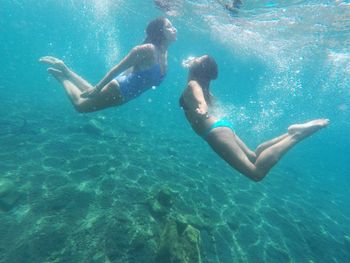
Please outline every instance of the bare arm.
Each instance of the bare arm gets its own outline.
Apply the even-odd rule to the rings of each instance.
[[[153,45],[148,44],[144,44],[146,45],[137,46],[133,48],[127,56],[122,59],[120,63],[119,63],[110,70],[105,76],[95,87],[98,90],[100,90],[114,78],[119,74],[132,67],[139,66],[137,65],[143,64],[153,58],[153,49],[154,49]]]
[[[208,105],[205,99],[202,89],[199,84],[195,81],[190,81],[183,95],[183,98],[185,103],[189,110],[197,113],[199,117],[206,118],[208,117]]]
[[[117,75],[123,72],[132,67],[140,66],[141,65],[146,64],[152,60],[153,60],[154,48],[153,44],[145,44],[138,46],[134,47],[127,56],[122,59],[120,63],[113,67],[95,87],[94,89],[85,92],[81,94],[81,98],[90,98],[95,96]]]

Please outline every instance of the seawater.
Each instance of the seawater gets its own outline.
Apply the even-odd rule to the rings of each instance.
[[[169,222],[178,222],[195,227],[200,233],[199,249],[202,262],[350,262],[349,154],[350,78],[349,22],[350,4],[346,1],[246,1],[237,14],[231,14],[215,1],[175,1],[177,16],[169,17],[178,31],[178,40],[169,48],[169,71],[162,85],[121,107],[88,114],[79,114],[74,111],[61,86],[46,73],[46,67],[38,63],[38,58],[45,55],[57,56],[92,83],[96,82],[135,45],[143,42],[145,26],[151,19],[165,14],[150,1],[103,0],[17,1],[1,0],[0,5],[0,55],[1,59],[0,88],[1,99],[0,110],[0,262],[155,262],[164,238],[164,230]],[[186,84],[187,72],[180,64],[185,58],[210,53],[219,64],[219,78],[212,83],[212,91],[220,103],[220,114],[227,116],[235,125],[237,134],[253,148],[263,141],[284,133],[289,125],[321,117],[330,119],[331,125],[292,149],[261,183],[253,183],[232,169],[209,149],[203,140],[193,133],[178,106],[178,98]],[[167,193],[168,204],[160,204],[159,193]]]

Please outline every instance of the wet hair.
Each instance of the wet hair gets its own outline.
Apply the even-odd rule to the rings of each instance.
[[[164,33],[164,29],[166,21],[166,18],[164,17],[158,17],[150,22],[147,27],[146,30],[146,35],[147,35],[145,40],[144,43],[151,43],[157,46],[160,46],[165,39]]]
[[[206,56],[200,63],[196,64],[191,67],[191,73],[197,78],[203,79],[206,80],[215,80],[218,76],[218,67],[216,62],[214,58],[208,55],[206,55]]]

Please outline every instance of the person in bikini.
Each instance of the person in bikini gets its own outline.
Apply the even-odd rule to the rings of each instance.
[[[187,85],[180,98],[179,102],[184,111],[186,117],[193,130],[204,139],[217,154],[231,166],[247,177],[254,181],[260,181],[267,175],[270,170],[281,158],[285,153],[298,143],[329,124],[329,119],[318,119],[302,124],[296,124],[289,126],[288,131],[280,136],[259,145],[255,151],[250,150],[245,144],[237,135],[232,124],[228,121],[224,119],[220,119],[210,113],[210,109],[213,105],[213,97],[210,92],[210,81],[217,79],[218,71],[217,65],[214,59],[207,55],[192,59],[188,64],[189,70]]]
[[[167,70],[167,54],[168,46],[176,40],[176,30],[168,19],[161,17],[151,21],[148,25],[146,31],[147,37],[143,44],[135,46],[118,64],[113,67],[95,87],[89,83],[65,65],[63,61],[54,57],[49,56],[45,56],[39,59],[40,62],[45,63],[49,65],[48,72],[56,78],[63,86],[75,109],[79,112],[92,112],[114,106],[119,106],[137,97],[147,90],[154,86],[159,86],[163,80]]]

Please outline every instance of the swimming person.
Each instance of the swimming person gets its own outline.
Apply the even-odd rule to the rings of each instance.
[[[238,9],[240,9],[243,4],[242,0],[234,0],[230,3],[229,4],[224,2],[225,1],[219,0],[216,1],[221,5],[227,10],[233,13],[233,14],[237,14],[238,13]]]
[[[167,70],[167,50],[169,45],[176,40],[176,30],[168,19],[161,17],[151,21],[148,25],[146,31],[146,39],[144,43],[135,47],[116,65],[110,70],[98,84],[94,87],[89,83],[65,65],[63,61],[54,57],[46,56],[39,59],[39,61],[50,65],[48,72],[54,76],[63,86],[75,109],[79,112],[94,112],[109,107],[121,105],[137,97],[147,90],[155,86],[159,86],[163,80]]]
[[[179,102],[184,111],[185,115],[193,130],[205,140],[217,154],[231,166],[249,178],[255,181],[259,181],[263,179],[274,165],[280,160],[283,155],[295,145],[320,129],[325,127],[329,124],[329,119],[318,119],[302,124],[296,124],[289,126],[287,133],[259,145],[255,151],[250,150],[236,134],[233,125],[225,119],[220,119],[210,113],[210,107],[213,106],[213,97],[210,91],[210,82],[216,79],[218,74],[218,69],[215,60],[206,54],[205,56],[195,58],[187,63],[189,70],[187,86],[181,96]]]
[[[183,3],[183,0],[154,0],[155,5],[160,9],[164,11],[168,16],[176,16],[180,15]]]

